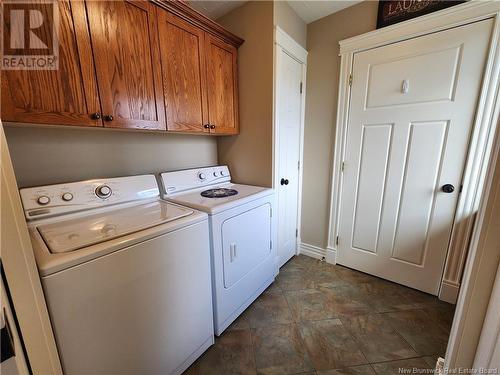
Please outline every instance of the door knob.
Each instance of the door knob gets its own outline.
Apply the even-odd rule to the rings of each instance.
[[[202,126],[206,129],[209,129],[210,127],[210,125],[209,124],[205,124]]]
[[[210,129],[215,129],[216,126],[212,124],[211,126],[210,124]]]
[[[111,115],[105,115],[104,118],[105,121],[113,121],[113,116]]]
[[[454,192],[455,188],[452,184],[446,184],[442,186],[442,191],[446,193],[450,193]]]
[[[97,112],[90,115],[91,119],[96,120],[100,119],[101,117],[100,113]]]
[[[287,185],[289,184],[289,180],[287,179],[282,178],[280,182],[282,186],[283,185]]]

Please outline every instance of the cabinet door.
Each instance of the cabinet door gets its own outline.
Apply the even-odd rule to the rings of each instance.
[[[163,80],[168,130],[194,132],[201,132],[210,130],[203,125],[208,123],[208,107],[206,93],[206,71],[204,49],[204,31],[163,10],[158,10],[158,16],[160,39],[160,46],[163,75]]]
[[[238,128],[237,66],[237,49],[234,47],[213,36],[206,34],[207,75],[207,85],[209,116],[209,121],[212,128],[211,131],[220,134],[238,134]]]
[[[3,121],[48,124],[92,126],[102,126],[102,121],[93,115],[100,112],[100,108],[95,77],[84,3],[77,1],[59,1],[59,70],[3,70],[1,75],[2,85],[2,95],[1,116]],[[5,27],[6,33],[11,27]],[[8,35],[5,40],[9,40]]]
[[[156,7],[145,1],[86,1],[89,18],[89,24],[104,122],[104,127],[124,128],[165,129],[165,117],[161,79],[156,13]]]

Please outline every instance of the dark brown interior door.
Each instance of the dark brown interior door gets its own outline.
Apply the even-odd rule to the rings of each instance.
[[[59,8],[59,66],[57,70],[2,70],[1,116],[3,121],[49,124],[89,126],[102,126],[96,80],[91,50],[84,3],[79,1],[60,1],[56,3]],[[40,32],[51,33],[51,24],[47,22],[42,24]],[[5,25],[4,31],[9,33],[10,25]],[[10,40],[8,36],[3,40]]]
[[[226,43],[210,34],[206,34],[207,66],[207,84],[209,117],[209,121],[211,128],[211,132],[223,134],[236,134],[238,131],[238,114],[237,107],[238,103],[237,92],[237,49],[233,46]]]
[[[105,127],[151,129],[165,129],[165,114],[161,81],[161,74],[156,13],[156,7],[146,1],[87,1],[86,5],[89,19],[90,32]]]
[[[206,94],[206,71],[204,49],[204,31],[177,17],[166,11],[158,10],[161,58],[163,71],[163,79],[168,130],[177,131],[199,132],[208,131],[208,106]]]

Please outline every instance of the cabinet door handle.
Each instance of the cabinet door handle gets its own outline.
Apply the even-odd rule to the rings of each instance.
[[[216,126],[213,124],[211,126],[210,124],[210,129],[215,129]]]
[[[94,113],[90,115],[91,119],[95,120],[99,120],[101,118],[101,114],[97,112],[95,113]]]
[[[113,121],[113,119],[114,119],[112,115],[105,115],[104,118],[105,121]]]
[[[205,124],[202,126],[206,129],[209,129],[210,127],[210,125],[209,124]]]

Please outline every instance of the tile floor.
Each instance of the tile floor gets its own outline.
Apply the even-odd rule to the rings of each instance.
[[[455,306],[439,301],[436,297],[340,266],[334,266],[300,254],[289,261],[281,270],[275,282],[217,339],[215,344],[186,371],[185,375],[275,374],[332,375],[336,374],[379,375],[401,374],[400,368],[424,370],[433,368],[438,356],[444,356]]]

